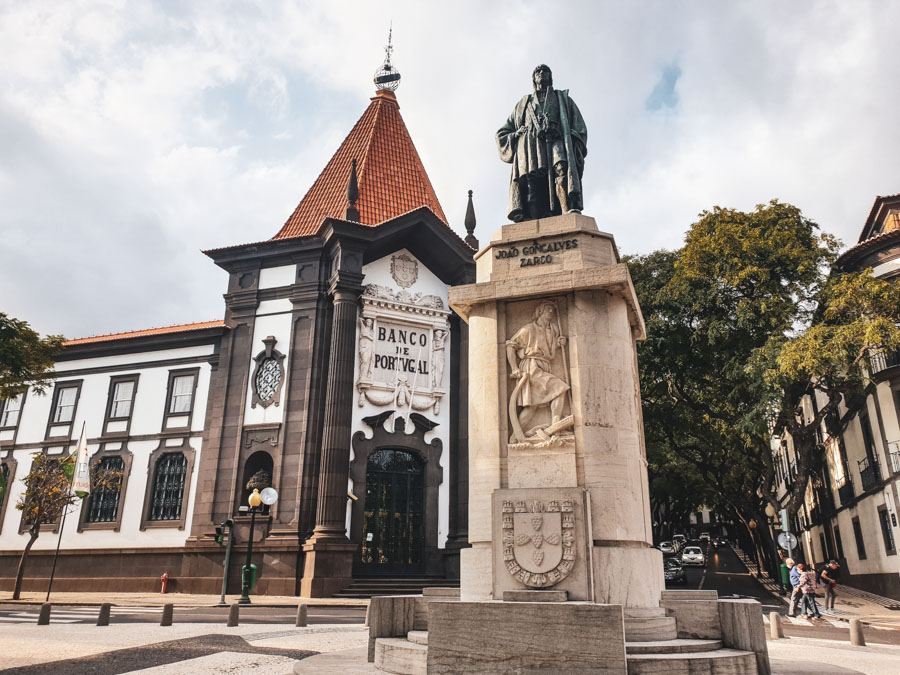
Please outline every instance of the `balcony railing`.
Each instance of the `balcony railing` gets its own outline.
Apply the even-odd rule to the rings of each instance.
[[[846,505],[852,501],[855,496],[852,482],[849,475],[845,475],[843,483],[838,485],[838,495],[842,506]]]
[[[858,465],[863,491],[867,490],[881,481],[881,473],[877,460],[873,457],[867,457],[857,463]]]
[[[874,375],[895,366],[900,365],[900,352],[896,351],[874,350],[870,352],[869,358],[871,369],[871,374]]]
[[[893,441],[888,444],[888,455],[890,468],[893,473],[900,473],[900,441]]]

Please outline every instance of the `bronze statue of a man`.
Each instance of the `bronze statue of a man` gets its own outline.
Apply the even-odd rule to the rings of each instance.
[[[496,138],[501,159],[512,166],[509,194],[509,219],[515,222],[571,212],[580,212],[583,207],[581,180],[586,153],[587,129],[580,111],[566,90],[555,90],[552,86],[552,72],[548,66],[541,64],[534,69],[532,77],[534,92],[523,97],[505,123],[497,132]]]

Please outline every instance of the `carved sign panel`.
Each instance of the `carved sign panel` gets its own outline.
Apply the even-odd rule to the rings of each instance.
[[[574,503],[570,500],[544,502],[540,500],[504,500],[502,507],[502,534],[503,560],[509,574],[528,587],[541,588],[554,586],[567,577],[575,565],[575,526]]]

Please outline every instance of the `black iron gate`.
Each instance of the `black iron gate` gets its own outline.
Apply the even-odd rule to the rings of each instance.
[[[424,465],[418,456],[410,452],[392,449],[382,449],[371,454],[368,459],[360,564],[360,572],[364,574],[418,574],[421,570],[424,535]]]

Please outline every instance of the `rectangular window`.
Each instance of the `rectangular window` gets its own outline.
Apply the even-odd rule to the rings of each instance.
[[[60,388],[57,393],[56,404],[53,414],[52,421],[54,424],[61,423],[71,423],[74,417],[76,399],[78,391],[78,387],[73,386],[69,387]]]
[[[13,427],[17,426],[18,422],[24,395],[21,394],[13,398],[0,401],[0,428],[5,427]]]
[[[128,418],[131,413],[135,384],[135,380],[124,380],[113,383],[113,387],[110,411],[110,418]]]
[[[826,539],[824,533],[820,533],[820,546],[822,554],[822,559],[826,561],[830,558],[826,544]]]
[[[170,401],[168,411],[171,414],[185,414],[191,412],[194,389],[195,376],[191,374],[175,376],[172,380]]]
[[[887,554],[896,554],[896,547],[893,535],[890,515],[886,507],[880,507],[878,512],[885,549]]]
[[[861,430],[863,437],[865,449],[867,457],[875,461],[876,453],[874,437],[868,413],[864,412],[859,417]]]
[[[859,519],[857,516],[852,519],[852,525],[856,542],[858,557],[859,560],[865,560],[867,557]]]
[[[839,527],[835,526],[833,529],[836,549],[838,559],[844,559],[844,554],[843,547]]]

